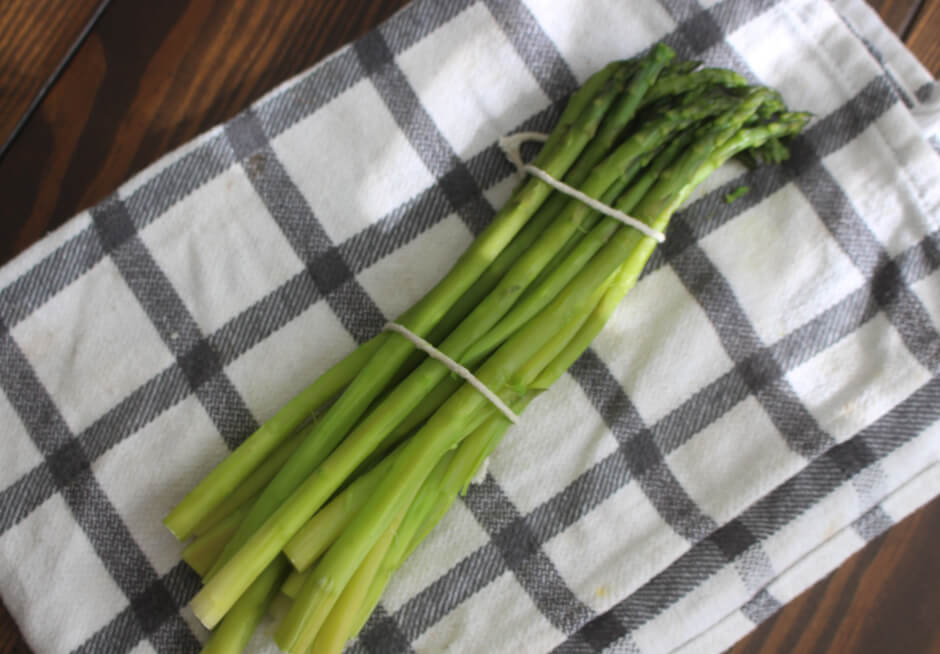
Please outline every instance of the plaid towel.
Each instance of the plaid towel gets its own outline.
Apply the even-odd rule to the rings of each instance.
[[[548,127],[577,82],[609,60],[635,55],[662,39],[682,53],[780,88],[789,104],[816,114],[786,166],[749,171],[731,164],[715,175],[676,220],[643,278],[590,351],[529,411],[492,457],[488,471],[402,569],[352,650],[358,652],[721,651],[874,536],[940,492],[940,161],[936,136],[940,98],[931,79],[860,0],[724,0],[706,3],[555,0],[417,0],[377,30],[275,91],[232,120],[161,160],[0,270],[0,592],[28,641],[39,652],[194,652],[206,635],[185,606],[199,584],[159,519],[230,449],[312,378],[412,303],[438,279],[507,197],[517,178],[494,144],[502,133]],[[743,184],[751,193],[728,205],[723,195]],[[252,651],[274,651],[271,642],[257,636]]]

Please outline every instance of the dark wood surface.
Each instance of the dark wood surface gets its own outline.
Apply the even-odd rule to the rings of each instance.
[[[207,129],[227,119],[285,79],[304,70],[402,7],[404,0],[362,0],[290,2],[247,0],[169,0],[158,2],[113,0],[0,161],[0,206],[5,207],[0,243],[0,264],[79,211],[100,201],[131,175]],[[0,70],[6,55],[0,42]]]
[[[886,0],[881,2],[870,2],[869,4],[876,6],[883,21],[897,34],[905,38],[910,29],[914,24],[923,3],[921,0]]]
[[[905,41],[909,48],[926,64],[936,79],[940,73],[940,3],[935,0],[931,0],[923,3],[918,12],[905,34]]]
[[[0,149],[10,142],[16,128],[29,113],[30,108],[45,86],[54,80],[56,72],[67,64],[70,51],[79,44],[82,34],[104,2],[100,0],[70,0],[66,3],[59,0],[0,0]]]
[[[171,150],[227,118],[292,75],[302,71],[392,14],[406,0],[310,0],[301,3],[272,0],[111,0],[83,39],[83,30],[102,2],[95,0],[0,0],[0,146],[22,121],[23,125],[0,158],[0,265],[81,210],[101,200],[127,178]],[[877,539],[831,574],[784,608],[731,650],[731,654],[766,652],[940,652],[940,561],[934,544],[940,535],[940,503],[938,499]],[[868,0],[934,74],[940,73],[940,0]],[[29,650],[0,603],[0,654],[25,653]]]

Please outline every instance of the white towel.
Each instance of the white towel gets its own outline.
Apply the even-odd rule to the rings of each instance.
[[[609,60],[636,55],[661,40],[686,57],[733,68],[781,90],[789,106],[816,114],[785,165],[748,171],[732,163],[714,175],[676,219],[642,279],[590,350],[554,388],[532,405],[493,455],[487,472],[398,573],[352,651],[497,652],[720,652],[875,535],[940,493],[940,255],[940,159],[937,152],[939,94],[931,78],[860,0],[723,0],[715,2],[592,0],[416,0],[384,25],[263,98],[239,116],[166,157],[0,269],[0,594],[36,652],[193,652],[206,634],[185,606],[199,585],[160,519],[235,444],[328,366],[412,304],[442,275],[506,199],[516,176],[495,145],[503,133],[547,128],[576,84]],[[729,205],[722,197],[743,184],[751,192]],[[250,650],[275,651],[272,642],[259,635]]]

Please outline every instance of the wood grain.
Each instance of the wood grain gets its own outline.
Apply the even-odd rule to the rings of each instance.
[[[869,4],[875,8],[887,26],[898,35],[904,36],[911,26],[920,8],[924,4],[924,0],[881,0],[875,1],[869,0]]]
[[[931,72],[935,79],[940,75],[940,2],[934,1],[923,4],[914,22],[909,29],[906,38],[906,43]]]
[[[0,0],[0,151],[14,132],[15,128],[45,85],[49,82],[101,4],[101,0]]]
[[[175,0],[160,2],[114,0],[0,163],[0,202],[6,217],[0,247],[0,264],[76,213],[101,200],[135,172],[209,128],[224,121],[281,82],[302,71],[402,7],[405,1],[345,0],[341,2],[258,2],[254,0]]]
[[[389,16],[407,0],[311,0],[307,2],[280,2],[276,0],[113,0],[0,161],[0,265],[77,212],[99,201],[135,172],[214,125],[225,120],[281,82],[302,71]],[[729,654],[856,652],[940,652],[940,631],[933,620],[940,614],[940,561],[934,543],[940,535],[940,500],[936,500],[868,545],[835,572],[789,604],[731,650]],[[17,123],[22,115],[22,103],[4,90],[12,83],[19,94],[20,80],[38,79],[58,65],[52,46],[82,22],[76,16],[97,4],[91,0],[0,0],[0,143],[5,125]],[[936,76],[940,71],[940,0],[868,0]],[[27,654],[29,650],[11,619],[0,604],[0,654]],[[55,11],[36,12],[36,8],[55,6]],[[48,28],[36,15],[52,22]],[[5,62],[16,60],[16,71]]]
[[[790,653],[794,654],[859,653],[940,653],[940,630],[937,619],[940,606],[940,559],[937,555],[937,539],[940,535],[940,498],[923,508],[871,542],[841,565],[837,570],[792,601],[730,650],[728,654]]]

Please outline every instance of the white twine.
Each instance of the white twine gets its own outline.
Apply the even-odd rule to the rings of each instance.
[[[404,337],[417,347],[426,353],[432,358],[440,362],[453,372],[469,383],[488,400],[514,424],[518,423],[519,417],[494,393],[465,367],[461,365],[437,349],[434,345],[397,323],[391,322],[385,324],[384,329],[394,331]]]
[[[521,157],[520,148],[522,143],[532,141],[545,142],[548,138],[547,134],[535,132],[522,132],[505,136],[498,139],[498,145],[508,160],[521,172],[530,174],[556,189],[564,194],[574,198],[593,209],[636,229],[660,243],[665,242],[665,234],[652,228],[645,223],[617,209],[604,204],[573,187],[553,177],[549,173],[530,164],[524,163]]]

